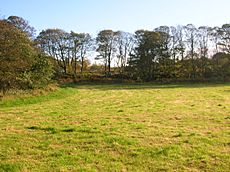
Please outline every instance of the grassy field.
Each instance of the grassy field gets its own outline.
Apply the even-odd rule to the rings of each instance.
[[[220,85],[202,84],[188,85],[153,85],[149,84],[137,85],[118,85],[71,85],[60,88],[54,92],[38,97],[19,98],[12,100],[5,100],[0,102],[0,171],[107,171],[189,171],[193,172],[200,171],[214,171],[227,172],[230,168],[230,84]]]

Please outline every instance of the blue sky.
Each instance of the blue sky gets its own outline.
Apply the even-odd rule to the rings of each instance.
[[[230,23],[230,0],[0,0],[0,15],[6,18],[11,15],[15,15],[20,16],[29,21],[31,25],[35,27],[38,32],[43,29],[52,28],[60,28],[68,31],[72,30],[78,32],[87,32],[93,34],[95,34],[103,29],[123,30],[126,31],[133,32],[138,29],[147,29],[151,30],[161,25],[172,25],[174,26],[180,24],[184,25],[189,23],[193,23],[197,26],[205,25],[214,26],[220,26],[226,23]]]

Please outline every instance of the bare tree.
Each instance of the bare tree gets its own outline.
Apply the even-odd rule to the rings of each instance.
[[[103,60],[105,67],[105,73],[109,75],[111,74],[111,64],[113,57],[114,54],[116,50],[115,45],[115,32],[111,30],[104,30],[100,31],[96,39],[98,46],[98,47],[96,51],[100,54],[96,57],[96,60],[100,59]],[[108,70],[107,68],[108,66]]]
[[[184,27],[185,31],[186,40],[188,51],[187,57],[190,58],[191,64],[191,68],[192,70],[191,72],[191,76],[194,80],[195,76],[195,72],[196,68],[195,63],[196,50],[197,40],[198,33],[197,29],[194,25],[190,24],[189,24]]]
[[[28,37],[29,36],[31,38],[33,38],[35,33],[35,28],[29,25],[29,22],[21,17],[15,16],[9,16],[6,20],[9,24],[13,24],[12,25],[26,33]]]
[[[60,67],[62,68],[64,73],[66,74],[68,72],[67,70],[70,63],[70,57],[69,40],[70,34],[60,29],[48,29],[46,30],[41,32],[37,38],[36,40],[43,51],[45,53],[55,58]]]
[[[226,53],[230,53],[230,24],[224,24],[220,29],[219,27],[218,33],[220,37],[219,43],[217,43],[221,46],[221,50]]]
[[[129,55],[133,48],[134,44],[134,35],[130,33],[121,31],[117,31],[119,32],[116,32],[116,40],[117,52],[117,56],[116,54],[117,59],[116,63],[120,73],[124,72],[124,70],[127,64],[127,60]]]
[[[200,72],[199,72],[202,77],[203,79],[206,72],[207,60],[209,53],[208,55],[208,50],[210,39],[210,34],[209,34],[211,30],[211,28],[206,26],[202,26],[198,28],[198,44],[200,45],[198,45],[200,60],[201,63],[198,63],[198,64],[200,67]]]

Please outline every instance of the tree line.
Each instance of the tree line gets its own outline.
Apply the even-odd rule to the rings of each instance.
[[[77,76],[77,68],[80,67],[80,74],[83,70],[84,62],[90,55],[94,54],[94,59],[99,61],[105,67],[103,72],[107,77],[116,74],[120,77],[123,77],[145,81],[166,80],[228,80],[230,76],[230,24],[225,24],[221,27],[214,27],[202,26],[198,28],[191,24],[174,27],[170,26],[161,26],[151,31],[145,30],[137,30],[134,34],[122,31],[104,30],[100,31],[94,39],[87,33],[76,33],[72,31],[69,33],[59,29],[48,29],[41,32],[36,39],[40,49],[46,54],[54,58],[60,68],[61,72],[66,74],[68,73]]]
[[[113,77],[124,78],[143,81],[185,81],[189,80],[210,81],[217,80],[226,81],[230,79],[230,24],[225,24],[220,27],[214,27],[202,26],[197,28],[192,23],[184,26],[161,26],[151,30],[138,30],[134,33],[121,31],[105,30],[100,31],[95,38],[88,33],[67,32],[61,29],[47,29],[42,31],[35,37],[35,29],[23,18],[16,16],[11,16],[6,19],[0,20],[0,73],[1,89],[13,87],[35,87],[49,82],[52,77],[57,76],[69,75],[76,78],[84,73],[99,74],[105,77]],[[100,63],[90,64],[89,59],[92,58]]]

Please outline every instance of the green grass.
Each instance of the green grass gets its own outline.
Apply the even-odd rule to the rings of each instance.
[[[51,93],[37,97],[17,98],[13,100],[5,100],[0,102],[0,171],[116,171],[211,171],[227,172],[230,168],[230,84],[190,84],[168,85],[140,84],[127,85],[121,84],[110,85],[106,84],[89,85],[66,85]]]
[[[71,89],[67,88],[65,89],[60,89],[54,92],[49,93],[48,95],[44,95],[25,97],[24,96],[20,97],[17,98],[17,97],[13,100],[8,100],[0,101],[0,107],[10,107],[23,106],[31,104],[34,104],[47,101],[58,99],[61,99],[73,94],[76,93],[76,90]]]

